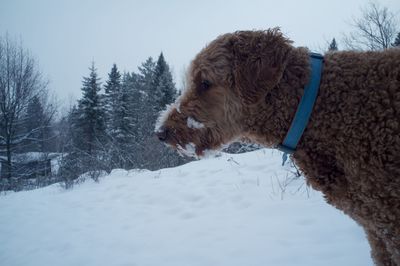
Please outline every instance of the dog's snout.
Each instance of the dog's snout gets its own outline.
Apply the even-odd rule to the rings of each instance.
[[[156,134],[159,140],[164,142],[165,141],[168,139],[169,132],[168,128],[164,127],[161,127],[157,132]]]

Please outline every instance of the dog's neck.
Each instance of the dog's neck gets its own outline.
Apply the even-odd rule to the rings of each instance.
[[[293,48],[289,55],[288,62],[280,82],[272,89],[268,92],[264,99],[257,104],[249,108],[253,118],[246,121],[246,136],[252,140],[268,147],[274,147],[281,143],[285,137],[287,133],[292,121],[299,103],[304,92],[304,87],[307,83],[310,75],[309,56],[309,51],[304,48]]]

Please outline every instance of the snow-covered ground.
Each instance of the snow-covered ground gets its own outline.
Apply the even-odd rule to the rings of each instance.
[[[153,171],[130,171],[116,170],[96,183],[88,181],[69,190],[64,190],[58,185],[36,190],[9,194],[0,196],[0,264],[6,266],[53,265],[62,266],[81,265],[88,266],[139,265],[210,266],[215,265],[242,266],[271,265],[275,266],[288,265],[360,266],[372,265],[369,253],[369,247],[362,229],[341,212],[326,204],[320,194],[306,187],[303,180],[287,182],[292,176],[289,167],[281,167],[281,155],[278,151],[261,150],[239,155],[224,154],[220,157],[193,162],[180,167]]]

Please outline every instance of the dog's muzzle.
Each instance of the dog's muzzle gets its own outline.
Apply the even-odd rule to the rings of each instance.
[[[159,128],[156,133],[157,136],[160,141],[165,142],[168,140],[170,133],[168,129],[169,128],[167,128],[163,126]]]

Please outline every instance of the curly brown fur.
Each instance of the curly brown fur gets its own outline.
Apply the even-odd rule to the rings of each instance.
[[[329,203],[342,210],[365,228],[372,250],[372,257],[377,265],[400,265],[400,48],[378,52],[336,52],[325,55],[320,91],[309,123],[293,156],[296,163],[304,173],[309,184],[315,189],[323,192]],[[196,147],[196,154],[201,156],[206,149],[218,149],[224,144],[243,137],[270,147],[275,147],[283,141],[308,81],[310,71],[308,49],[296,48],[276,28],[265,31],[241,31],[220,36],[201,51],[193,61],[189,73],[189,86],[173,108],[167,113],[159,132],[160,138],[174,147],[183,149],[189,143]],[[201,123],[203,127],[189,127],[187,121],[189,117]]]

